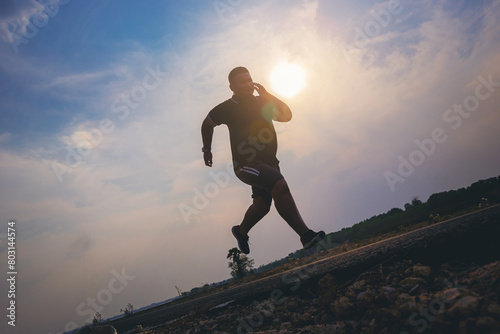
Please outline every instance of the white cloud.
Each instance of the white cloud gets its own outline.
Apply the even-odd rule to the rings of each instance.
[[[0,143],[7,143],[11,140],[12,136],[12,134],[8,132],[6,132],[0,135]]]
[[[48,1],[24,0],[4,0],[0,6],[0,39],[10,44],[15,52],[19,53],[19,45],[27,43],[30,39],[35,37],[40,29],[47,25],[50,20],[58,14],[60,6],[69,2],[69,0],[54,0]]]
[[[30,21],[36,13],[43,12],[44,7],[38,2],[34,0],[21,0],[19,1],[7,0],[2,2],[2,14],[0,17],[0,35],[3,40],[10,43],[15,38],[12,34],[22,35],[27,33],[26,27],[30,24]]]

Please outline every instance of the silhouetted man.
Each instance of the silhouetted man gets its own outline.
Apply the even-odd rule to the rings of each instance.
[[[325,237],[324,231],[314,232],[307,227],[300,215],[284,176],[280,173],[279,162],[276,157],[277,147],[277,139],[273,121],[288,122],[292,117],[291,110],[285,103],[269,93],[261,84],[254,83],[248,70],[243,67],[236,67],[229,74],[229,86],[233,93],[232,98],[223,102],[211,110],[203,122],[201,129],[203,144],[203,152],[205,164],[211,168],[213,155],[211,149],[214,127],[221,124],[227,124],[229,131],[233,165],[236,176],[243,182],[251,186],[253,202],[247,211],[240,225],[233,226],[232,233],[237,240],[239,249],[246,254],[250,252],[248,244],[248,233],[254,225],[262,219],[269,211],[273,200],[279,214],[300,237],[304,248],[309,248]],[[258,96],[253,95],[254,90],[258,92]]]

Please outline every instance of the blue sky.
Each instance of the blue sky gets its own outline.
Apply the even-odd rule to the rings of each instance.
[[[500,1],[355,1],[345,5],[330,1],[76,1],[45,2],[25,1],[3,1],[0,7],[0,223],[0,256],[7,259],[5,237],[8,219],[17,219],[19,318],[16,329],[0,324],[11,333],[57,333],[86,321],[93,309],[87,302],[94,297],[104,318],[115,315],[130,302],[137,308],[176,296],[176,285],[185,291],[200,285],[228,279],[226,252],[236,245],[229,228],[239,223],[250,201],[250,190],[236,179],[231,170],[227,128],[217,127],[214,138],[214,168],[208,169],[202,162],[200,124],[210,109],[231,96],[226,75],[234,66],[248,66],[255,81],[271,90],[269,76],[275,64],[285,61],[300,65],[306,73],[306,87],[297,95],[286,100],[295,115],[290,123],[277,124],[280,164],[304,219],[311,228],[333,232],[406,203],[416,196],[425,201],[432,193],[464,187],[478,180],[499,175],[500,106],[500,45]],[[274,210],[250,232],[251,255],[257,266],[284,257],[300,247],[299,239]],[[8,300],[2,291],[2,304]]]

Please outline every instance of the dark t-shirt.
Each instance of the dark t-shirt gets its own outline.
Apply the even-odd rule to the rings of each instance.
[[[272,121],[274,105],[265,101],[261,96],[238,97],[234,97],[225,101],[214,108],[208,114],[211,120],[218,125],[222,124],[226,124],[229,130],[232,155],[235,170],[240,168],[253,162],[261,161],[272,166],[277,166],[279,162],[276,157],[277,149],[277,144],[276,133]]]

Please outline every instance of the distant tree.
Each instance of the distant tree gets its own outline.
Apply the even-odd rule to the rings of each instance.
[[[124,309],[120,309],[120,312],[124,313],[125,316],[128,316],[133,314],[133,305],[130,303],[128,303],[126,308]]]
[[[394,208],[387,212],[387,215],[391,216],[396,214],[401,213],[404,211],[399,208]]]
[[[182,289],[177,286],[175,286],[176,289],[178,294],[179,294],[180,297],[182,294]]]
[[[97,325],[101,323],[102,321],[102,315],[98,312],[96,312],[92,321],[92,325]]]
[[[418,206],[422,204],[422,201],[418,198],[420,197],[416,196],[412,198],[411,205],[414,207]]]
[[[237,248],[233,248],[228,251],[227,259],[229,259],[233,262],[228,262],[228,266],[231,270],[231,276],[234,278],[242,278],[246,276],[250,272],[251,272],[254,264],[254,260],[250,259]]]
[[[422,205],[423,203],[419,198],[418,196],[414,196],[411,201],[410,203],[407,203],[404,205],[405,211]]]

